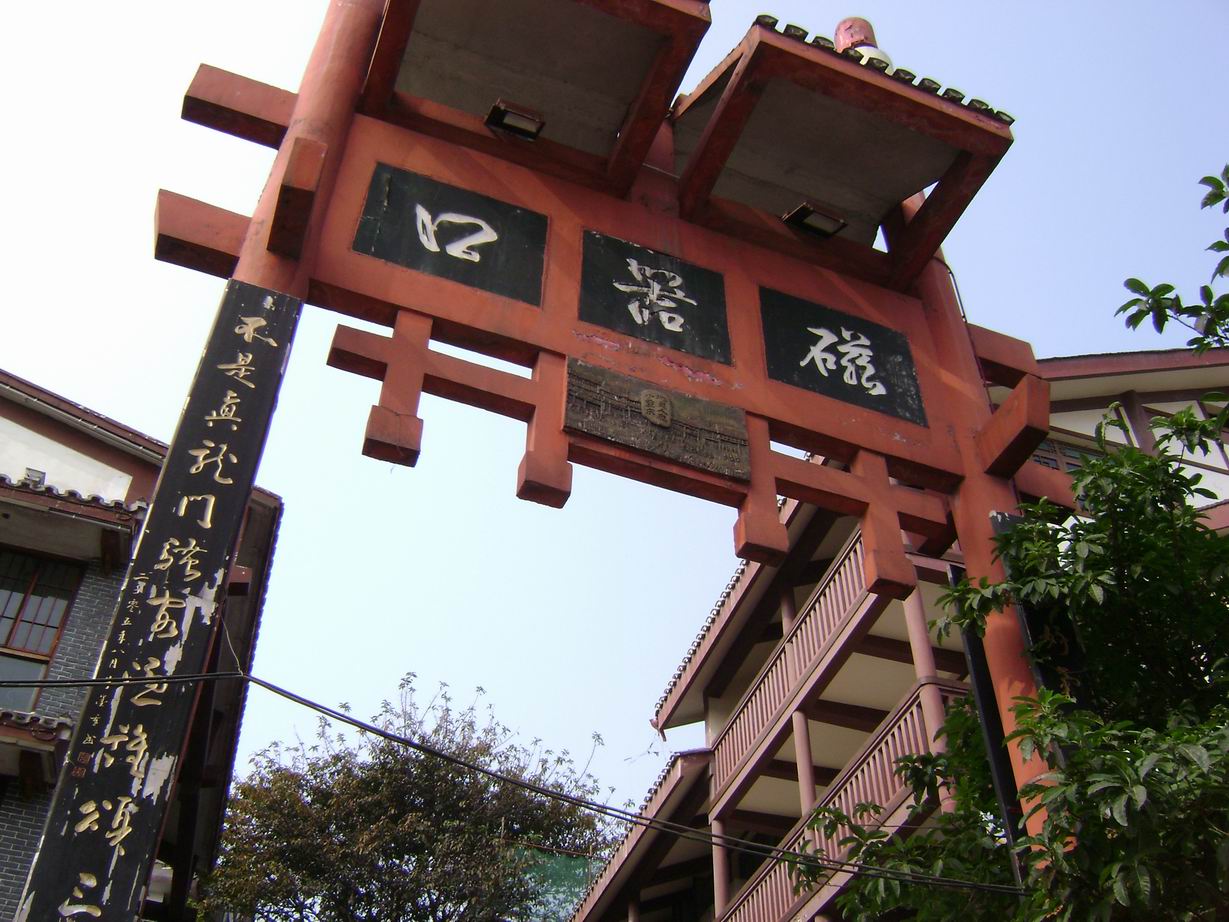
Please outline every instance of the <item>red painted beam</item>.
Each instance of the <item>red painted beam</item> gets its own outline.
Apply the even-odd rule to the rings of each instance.
[[[278,192],[278,196],[266,246],[270,251],[293,259],[300,257],[326,158],[327,145],[310,138],[300,137],[294,140]]]
[[[694,0],[671,5],[675,9],[667,36],[641,86],[636,99],[631,105],[607,164],[607,175],[616,194],[625,195],[644,162],[650,147],[668,112],[685,73],[711,21],[707,4]],[[673,8],[658,0],[650,4],[655,11]]]
[[[900,289],[907,287],[934,256],[945,238],[1000,160],[1002,155],[975,155],[963,150],[949,168],[911,220],[906,223],[888,253],[894,264],[888,287]]]
[[[760,30],[754,28],[737,51],[741,52],[731,76],[680,178],[679,187],[680,216],[688,220],[696,220],[704,211],[719,176],[735,147],[759,100],[763,86],[756,74],[759,59],[756,54]]]
[[[999,406],[976,435],[977,447],[985,472],[998,477],[1009,477],[1025,464],[1049,432],[1049,384],[1034,376],[1025,375],[1003,404]]]
[[[973,344],[974,351],[986,380],[992,384],[1009,387],[1014,387],[1024,375],[1034,375],[1041,377],[1040,366],[1029,343],[983,327],[969,324],[968,331]]]
[[[400,68],[421,0],[387,0],[375,49],[359,102],[359,112],[376,117],[383,117],[386,113],[395,88],[396,78]]]
[[[155,259],[182,266],[223,278],[231,278],[238,261],[238,255],[250,221],[248,217],[166,190],[159,190],[155,212]]]
[[[294,93],[207,65],[200,65],[185,95],[181,115],[185,120],[273,148],[279,147],[287,129],[296,100]]]

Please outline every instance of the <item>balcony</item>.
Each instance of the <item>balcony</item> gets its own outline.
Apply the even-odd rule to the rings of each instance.
[[[851,815],[859,803],[874,802],[884,806],[878,822],[885,822],[905,805],[910,793],[893,770],[896,760],[905,755],[928,752],[932,749],[924,727],[921,699],[923,685],[919,682],[867,742],[861,751],[834,780],[819,802],[819,806],[834,806]],[[789,864],[782,861],[767,861],[751,878],[735,897],[721,918],[722,922],[776,922],[788,918],[814,897],[815,893],[796,893]],[[838,842],[847,833],[843,828],[832,840],[806,828],[808,817],[803,817],[781,842],[782,849],[797,851],[804,841],[817,846],[819,855],[838,860],[844,854]],[[965,686],[957,682],[936,681],[946,705],[966,692]]]
[[[792,627],[753,680],[720,735],[713,741],[713,786],[719,801],[733,780],[762,747],[764,740],[775,735],[789,720],[799,694],[815,684],[821,674],[835,672],[853,648],[846,641],[865,633],[889,601],[868,592],[865,584],[861,535],[855,530],[801,609]]]

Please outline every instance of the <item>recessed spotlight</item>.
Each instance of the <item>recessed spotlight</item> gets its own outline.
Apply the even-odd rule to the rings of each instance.
[[[527,140],[536,140],[544,127],[544,119],[538,112],[498,99],[484,120],[487,126]]]
[[[787,225],[821,237],[830,237],[838,233],[846,227],[848,222],[843,218],[825,211],[809,202],[803,202],[782,217],[782,221]]]

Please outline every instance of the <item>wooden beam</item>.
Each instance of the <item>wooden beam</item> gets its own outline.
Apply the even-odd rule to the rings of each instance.
[[[941,178],[922,206],[903,229],[889,255],[894,265],[888,286],[900,290],[905,290],[938,251],[941,244],[999,162],[1002,156],[976,155],[963,150]]]
[[[798,822],[798,818],[754,811],[736,809],[730,812],[726,818],[727,828],[734,827],[739,827],[747,829],[753,832],[762,832],[778,838],[783,837]]]
[[[855,652],[865,655],[906,664],[913,664],[913,658],[909,643],[905,641],[868,634],[858,645]],[[968,671],[963,652],[936,647],[932,647],[937,668],[945,672],[962,675]]]
[[[181,116],[185,120],[275,149],[279,147],[285,135],[296,100],[296,94],[208,65],[201,64],[184,97]]]
[[[1024,375],[1009,395],[975,436],[978,451],[985,472],[1000,477],[1009,477],[1025,464],[1048,434],[1050,422],[1049,384],[1034,375]]]
[[[794,782],[798,781],[797,763],[775,759],[761,772],[765,776]],[[827,766],[815,765],[813,769],[816,784],[825,787],[831,783],[839,772],[839,769]]]
[[[641,166],[668,112],[685,73],[711,21],[707,5],[697,4],[690,16],[680,11],[674,12],[670,29],[639,89],[637,97],[630,106],[607,164],[607,173],[615,193],[621,197],[626,194]],[[659,10],[664,9],[661,4],[652,4]]]
[[[396,81],[421,0],[388,0],[364,87],[360,96],[359,112],[381,118],[385,115],[395,87]]]
[[[1040,375],[1039,365],[1028,342],[976,325],[968,323],[967,327],[976,357],[986,380],[992,384],[1013,388],[1024,375]]]
[[[316,195],[320,182],[328,147],[321,142],[305,137],[296,137],[291,148],[286,168],[278,190],[278,197],[269,231],[267,246],[270,251],[297,260],[301,255]]]
[[[658,868],[654,873],[644,881],[644,890],[664,884],[693,877],[703,877],[712,875],[712,864],[711,857],[706,854],[701,857],[684,861]]]
[[[758,30],[753,30],[744,41],[743,52],[698,142],[682,172],[679,183],[679,204],[681,217],[692,221],[705,210],[710,195],[723,168],[737,143],[759,100],[764,86],[752,78],[757,60]]]
[[[624,899],[639,895],[640,891],[649,886],[648,882],[657,871],[662,861],[678,841],[677,836],[660,829],[629,876],[623,888]],[[694,817],[704,804],[708,797],[708,786],[703,779],[698,779],[687,794],[673,811],[663,819],[673,823],[686,823]]]
[[[1039,499],[1043,498],[1069,509],[1074,509],[1076,504],[1071,485],[1070,475],[1027,460],[1014,475],[1014,481],[1020,492]]]
[[[159,189],[155,213],[155,258],[223,278],[228,278],[234,273],[240,247],[248,226],[249,218],[185,196]]]
[[[888,711],[849,703],[820,699],[805,704],[803,709],[809,719],[819,722],[867,732],[875,730],[888,715]]]
[[[822,579],[833,562],[833,558],[824,558],[810,561],[798,568],[794,576],[795,586],[816,584]]]

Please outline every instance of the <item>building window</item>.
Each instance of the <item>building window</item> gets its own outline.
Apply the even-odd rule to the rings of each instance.
[[[1033,461],[1055,470],[1072,473],[1082,467],[1088,458],[1098,457],[1102,453],[1092,448],[1088,448],[1047,438],[1035,451],[1032,457]]]
[[[0,680],[17,681],[39,680],[43,678],[82,575],[82,565],[0,548]],[[0,708],[27,711],[32,710],[37,691],[33,688],[0,688]]]

